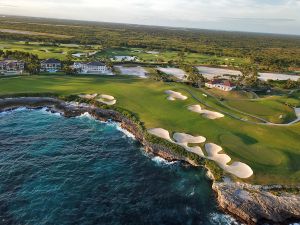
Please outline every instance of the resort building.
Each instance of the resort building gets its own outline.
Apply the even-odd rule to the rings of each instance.
[[[234,84],[228,80],[215,80],[217,79],[210,81],[206,83],[205,84],[206,87],[211,88],[216,88],[223,91],[231,91],[237,87]]]
[[[0,61],[0,74],[9,75],[15,75],[22,74],[24,70],[25,66],[25,63],[22,61],[7,59],[6,60]]]
[[[41,63],[41,71],[44,72],[54,73],[60,71],[62,69],[62,65],[61,61],[60,61],[56,59],[51,58],[49,59],[43,60]]]
[[[96,62],[80,63],[76,62],[73,64],[73,68],[77,70],[79,74],[101,74],[112,75],[112,74],[111,70],[107,67],[105,63],[101,62]]]

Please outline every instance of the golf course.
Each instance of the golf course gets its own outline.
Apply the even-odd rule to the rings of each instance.
[[[300,105],[299,92],[289,96],[280,96],[257,99],[251,99],[251,94],[228,97],[221,103],[216,96],[208,96],[201,90],[179,83],[169,83],[159,82],[148,79],[142,79],[123,76],[110,77],[106,76],[78,76],[34,75],[29,76],[6,77],[0,79],[0,95],[4,97],[21,95],[28,96],[36,94],[42,95],[51,93],[63,96],[100,93],[112,96],[117,100],[115,106],[128,110],[136,114],[139,119],[147,129],[162,128],[169,131],[171,135],[175,133],[184,133],[195,136],[202,136],[206,138],[207,143],[213,143],[222,147],[222,152],[230,156],[232,162],[237,161],[247,164],[253,171],[253,175],[244,181],[255,184],[283,184],[292,185],[300,182],[300,146],[294,143],[299,142],[300,134],[300,122],[287,126],[279,126],[263,123],[254,116],[261,117],[271,122],[285,122],[297,118],[292,109],[286,105],[287,101],[293,103],[296,107]],[[210,119],[200,114],[190,110],[187,108],[197,105],[208,112],[213,111],[225,115],[217,119]],[[172,98],[167,94],[170,89],[173,93],[179,93],[188,98]],[[203,149],[203,145],[199,145]]]

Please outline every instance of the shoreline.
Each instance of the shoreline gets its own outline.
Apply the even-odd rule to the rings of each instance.
[[[248,224],[261,224],[265,223],[276,224],[288,224],[292,222],[300,222],[300,207],[296,204],[300,202],[300,187],[295,188],[299,191],[298,194],[288,193],[291,187],[280,185],[262,186],[230,181],[229,179],[225,179],[221,182],[216,180],[209,168],[203,166],[207,171],[207,177],[212,180],[212,188],[216,195],[217,202],[221,210],[233,216],[239,220]],[[132,134],[139,143],[144,146],[145,152],[158,156],[168,161],[178,161],[185,162],[194,166],[201,166],[194,161],[180,155],[176,153],[170,148],[161,144],[152,143],[147,140],[142,130],[132,121],[117,111],[110,109],[104,109],[83,103],[81,104],[69,103],[56,98],[44,97],[20,97],[18,98],[10,98],[0,99],[0,112],[12,110],[21,107],[25,107],[31,109],[36,109],[46,107],[52,112],[58,112],[67,118],[72,117],[79,116],[85,113],[89,113],[97,120],[105,122],[110,121],[119,123],[120,127]],[[272,192],[280,192],[277,195]]]

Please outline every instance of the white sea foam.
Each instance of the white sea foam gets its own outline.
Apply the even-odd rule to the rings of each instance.
[[[17,108],[11,111],[13,111],[18,112],[28,110],[28,108],[24,107],[21,107]]]
[[[177,163],[177,161],[174,161],[170,162],[158,156],[153,157],[151,160],[153,161],[158,165],[162,166],[166,166],[173,165]]]
[[[94,116],[93,117],[90,113],[86,112],[77,117],[78,118],[86,118],[96,121],[100,122],[113,127],[120,131],[128,137],[134,139],[135,141],[135,136],[131,133],[125,129],[122,128],[120,123],[115,122],[111,121],[101,121],[97,120]]]
[[[61,116],[61,113],[57,112],[54,112],[50,110],[48,109],[50,108],[44,107],[41,109],[40,110],[40,111],[46,114],[56,116]]]
[[[28,108],[24,107],[18,107],[18,108],[11,110],[0,112],[0,116],[4,116],[10,114],[14,112],[19,112],[27,110],[30,110]]]
[[[211,223],[217,225],[242,225],[244,224],[240,223],[233,218],[232,216],[221,213],[211,213],[209,218]]]
[[[83,113],[79,116],[76,117],[79,118],[87,118],[92,120],[96,120],[95,119],[90,113],[86,112],[84,113]]]
[[[135,136],[131,133],[125,129],[123,129],[119,123],[115,123],[116,125],[116,129],[120,131],[126,135],[126,136],[135,140]]]

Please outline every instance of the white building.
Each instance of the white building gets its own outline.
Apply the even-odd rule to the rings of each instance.
[[[77,70],[79,74],[101,74],[112,75],[112,74],[111,70],[107,67],[105,63],[101,62],[95,62],[81,63],[75,62],[73,66],[73,68]]]
[[[61,61],[60,61],[56,59],[50,59],[52,58],[44,60],[41,63],[41,71],[44,72],[55,73],[61,70],[62,69],[62,65]]]
[[[205,85],[206,87],[211,88],[216,88],[223,91],[231,91],[237,87],[228,80],[211,80],[213,81],[206,82]]]
[[[23,73],[25,67],[25,63],[21,61],[16,60],[6,59],[7,60],[0,61],[0,74],[9,75],[18,75]]]

